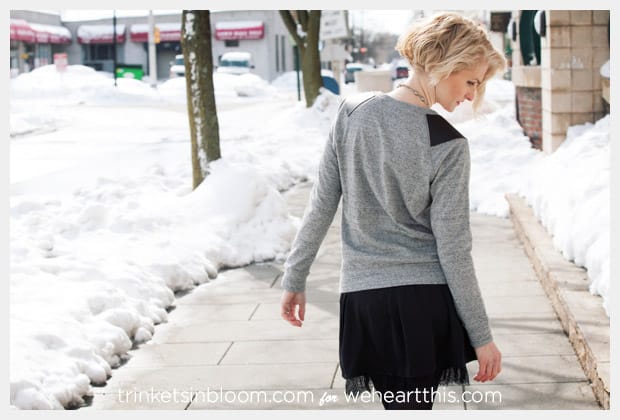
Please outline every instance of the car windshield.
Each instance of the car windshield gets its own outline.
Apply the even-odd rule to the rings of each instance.
[[[249,67],[249,61],[245,60],[222,60],[221,62],[221,66],[226,67]]]
[[[184,61],[183,57],[179,57],[181,58],[176,58],[174,62],[174,65],[184,65]]]

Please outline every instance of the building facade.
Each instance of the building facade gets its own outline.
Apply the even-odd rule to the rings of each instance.
[[[24,72],[40,66],[53,63],[53,53],[66,52],[69,65],[83,64],[101,71],[113,72],[115,56],[117,65],[138,65],[147,74],[149,69],[148,42],[148,14],[138,17],[116,17],[116,28],[113,27],[113,16],[104,19],[62,22],[61,16],[33,11],[11,10],[11,64],[12,74]],[[270,82],[284,72],[294,70],[294,55],[293,44],[277,10],[257,10],[253,11],[220,11],[211,13],[213,58],[216,65],[224,52],[244,51],[252,54],[255,67],[252,72]],[[181,53],[181,13],[153,16],[159,35],[159,42],[156,47],[157,65],[157,78],[161,80],[169,78],[169,67],[175,56]],[[44,43],[42,33],[32,28],[44,25],[64,34],[62,42],[58,41]],[[116,33],[116,46],[113,40]]]
[[[597,121],[607,113],[604,95],[604,81],[601,77],[601,67],[610,57],[610,10],[519,10],[512,12],[511,30],[512,50],[512,80],[515,85],[517,118],[535,148],[551,153],[561,145],[565,138],[569,126]]]
[[[53,63],[53,54],[63,52],[72,41],[71,33],[62,23],[58,15],[27,11],[10,11],[10,70],[12,76],[29,71],[37,67]]]

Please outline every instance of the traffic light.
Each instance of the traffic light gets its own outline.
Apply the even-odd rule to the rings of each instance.
[[[154,27],[154,43],[156,44],[160,43],[160,29],[158,27]]]

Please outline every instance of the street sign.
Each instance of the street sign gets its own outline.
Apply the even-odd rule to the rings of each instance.
[[[66,71],[67,63],[68,65],[67,53],[56,53],[53,55],[54,63],[58,72],[62,72]]]
[[[349,37],[348,29],[344,10],[323,10],[321,13],[320,39],[323,40],[345,38]]]

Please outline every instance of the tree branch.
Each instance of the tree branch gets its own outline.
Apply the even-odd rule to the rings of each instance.
[[[297,28],[296,24],[289,10],[279,10],[280,15],[282,19],[290,34],[294,40],[296,44],[300,49],[304,48],[304,41],[297,33]]]
[[[307,10],[296,10],[297,14],[298,20],[304,32],[308,33],[308,14]]]

